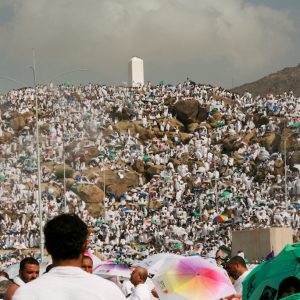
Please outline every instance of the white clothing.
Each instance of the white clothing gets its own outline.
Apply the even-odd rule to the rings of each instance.
[[[134,290],[134,285],[132,284],[130,280],[127,280],[123,282],[121,289],[125,296],[127,297],[132,294],[133,288]]]
[[[235,289],[238,294],[242,294],[242,287],[243,289],[242,284],[243,280],[245,279],[250,272],[252,270],[248,270],[245,272],[235,281],[234,286]]]
[[[150,300],[152,299],[152,295],[147,284],[140,284],[138,285],[137,285],[130,297],[127,299],[132,300]]]
[[[19,276],[18,274],[13,280],[15,284],[19,285],[17,286],[21,286],[25,285],[25,283]]]
[[[13,300],[57,300],[65,300],[69,299],[76,300],[81,300],[85,299],[94,300],[124,300],[126,299],[119,288],[113,283],[96,275],[90,274],[77,267],[65,266],[67,267],[56,267],[52,269],[47,273],[19,288],[13,296]]]

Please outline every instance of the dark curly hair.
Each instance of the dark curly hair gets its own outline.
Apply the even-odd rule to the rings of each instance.
[[[19,268],[20,270],[24,270],[24,269],[27,264],[38,265],[39,267],[39,263],[35,258],[31,257],[27,257],[25,258],[20,262],[20,266]]]
[[[88,235],[88,230],[87,226],[78,216],[69,214],[62,214],[55,217],[51,220],[47,222],[44,228],[45,240],[45,245],[48,252],[52,257],[54,259],[59,259],[63,260],[80,258],[79,257],[82,252],[82,248],[84,243],[87,239]]]

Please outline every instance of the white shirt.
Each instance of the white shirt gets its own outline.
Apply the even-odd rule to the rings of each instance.
[[[245,272],[235,281],[234,286],[235,289],[238,294],[242,294],[242,290],[243,288],[242,283],[243,281],[247,276],[250,272],[252,270],[248,270]]]
[[[17,290],[12,299],[15,300],[68,300],[81,300],[85,299],[94,300],[124,300],[126,299],[119,288],[113,283],[96,275],[90,274],[77,267],[65,266],[67,267],[56,267],[52,269],[47,273],[19,288]]]
[[[132,300],[150,300],[152,299],[152,295],[147,284],[140,284],[138,285],[137,285],[130,297],[127,299]]]

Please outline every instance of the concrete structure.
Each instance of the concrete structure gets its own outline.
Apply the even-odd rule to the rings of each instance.
[[[232,256],[236,255],[239,250],[243,250],[246,258],[250,260],[257,259],[266,258],[264,257],[274,249],[275,256],[283,249],[285,245],[293,243],[292,233],[292,229],[284,227],[277,228],[276,226],[272,228],[262,228],[252,230],[234,231],[232,234]]]
[[[129,62],[128,67],[128,86],[130,87],[134,87],[143,86],[144,84],[144,71],[143,60],[140,58],[136,57],[132,57]]]

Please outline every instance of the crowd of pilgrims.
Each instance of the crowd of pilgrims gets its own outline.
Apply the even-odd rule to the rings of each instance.
[[[226,138],[236,135],[242,137],[256,129],[257,138],[271,133],[282,134],[282,125],[297,134],[300,100],[290,92],[279,95],[268,95],[264,97],[254,97],[249,93],[239,95],[218,87],[195,83],[191,79],[177,85],[153,85],[149,83],[139,88],[118,87],[93,84],[81,86],[50,84],[13,90],[0,96],[0,154],[0,212],[1,248],[12,251],[1,258],[4,265],[19,259],[23,249],[38,248],[40,243],[37,162],[35,99],[39,108],[39,121],[43,222],[63,211],[77,214],[92,228],[89,247],[106,259],[113,257],[127,259],[167,251],[186,254],[197,253],[205,257],[213,256],[220,245],[230,248],[232,231],[261,227],[280,226],[292,227],[295,239],[300,225],[300,212],[297,198],[300,182],[296,164],[287,163],[286,174],[274,174],[274,164],[279,161],[284,165],[285,151],[273,152],[257,142],[242,143],[235,153],[224,150],[222,142]],[[89,185],[96,184],[98,174],[88,179],[84,174],[90,168],[98,166],[100,171],[107,169],[116,171],[122,180],[137,160],[143,161],[145,165],[161,166],[161,172],[149,179],[140,174],[139,183],[118,197],[114,192],[106,192],[104,203],[104,215],[93,216],[88,212],[86,202],[71,189],[65,187],[62,180],[56,179],[55,172],[44,167],[46,162],[61,164],[69,153],[65,153],[68,146],[75,141],[79,142],[72,152],[80,151],[80,141],[98,148],[99,155],[89,162],[83,161],[79,158],[71,161],[69,167],[75,170],[74,182]],[[222,121],[216,126],[210,128],[205,120],[191,133],[188,142],[181,140],[179,122],[173,122],[175,117],[166,102],[171,98],[176,102],[194,99],[208,109],[208,119],[217,111]],[[124,109],[130,109],[130,122],[138,122],[143,128],[164,133],[153,139],[143,142],[138,134],[129,130],[117,131],[115,126],[120,121],[114,112],[120,112]],[[13,130],[12,120],[15,113],[29,116],[23,129]],[[256,180],[253,171],[253,164],[264,168],[268,174],[261,180]],[[267,124],[255,125],[254,119],[255,115],[270,120]],[[243,160],[242,164],[236,164],[236,154]],[[110,136],[103,133],[108,129],[114,132]],[[188,155],[190,164],[182,159]],[[175,132],[172,139],[168,132]],[[288,180],[285,186],[285,176]],[[150,205],[155,200],[156,205]]]

